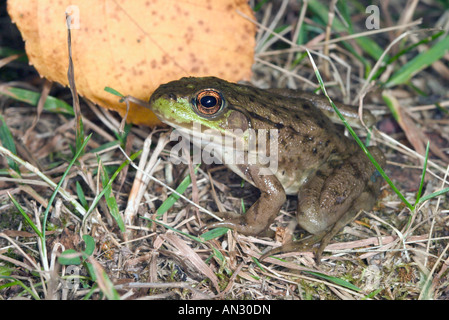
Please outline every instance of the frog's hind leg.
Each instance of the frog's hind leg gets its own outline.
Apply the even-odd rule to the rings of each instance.
[[[275,253],[296,251],[300,252],[311,251],[315,252],[315,258],[318,264],[323,251],[333,237],[346,225],[351,221],[360,210],[370,210],[376,201],[382,181],[376,177],[376,171],[374,167],[362,152],[357,152],[348,159],[331,161],[320,167],[316,174],[300,191],[298,197],[298,209],[297,220],[299,225],[314,236],[297,242],[293,242],[272,250],[262,256],[264,258]],[[377,148],[369,148],[380,161],[382,166],[384,163],[383,156],[379,153]]]
[[[314,251],[317,243],[319,243],[325,234],[325,232],[305,238],[298,241],[295,241],[284,244],[279,247],[274,248],[263,254],[259,259],[261,261],[268,257],[276,254],[292,252],[307,252]]]
[[[315,258],[318,263],[321,259],[321,256],[325,248],[330,242],[333,237],[338,234],[340,230],[341,230],[355,218],[360,211],[364,210],[368,210],[372,208],[376,202],[376,198],[374,198],[370,190],[369,192],[363,192],[357,199],[354,203],[352,209],[348,210],[332,227],[328,232],[324,234],[320,242],[320,246],[316,248],[315,252]]]
[[[235,212],[214,212],[215,215],[223,219],[223,223],[222,227],[229,227],[227,228],[231,227],[226,223],[230,221],[240,221],[245,218],[244,214],[240,214]],[[257,234],[258,235],[256,236],[273,238],[275,236],[275,232],[272,230],[268,228],[266,228],[266,229]],[[220,227],[220,222],[211,222],[207,220],[207,222],[205,226],[200,230],[201,233],[206,231],[206,230],[211,228]],[[211,216],[209,220],[213,219]]]
[[[348,210],[328,229],[317,233],[305,239],[284,244],[267,252],[261,256],[259,260],[263,260],[267,257],[275,254],[291,252],[307,252],[312,251],[315,255],[315,260],[318,265],[320,263],[322,254],[324,250],[330,242],[333,237],[345,226],[350,223],[360,210],[358,212],[355,208],[370,210],[374,205],[376,200],[372,195],[372,190],[364,192],[356,199],[352,208]]]
[[[315,256],[316,265],[320,264],[323,251],[328,245],[333,237],[347,224],[354,218],[355,214],[353,210],[348,210],[330,229],[319,232],[301,240],[287,243],[279,247],[272,249],[261,256],[259,260],[262,260],[269,256],[282,253],[295,252],[313,252]],[[367,199],[362,195],[359,200],[369,200],[369,194]]]

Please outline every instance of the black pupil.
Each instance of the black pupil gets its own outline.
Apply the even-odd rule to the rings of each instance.
[[[213,96],[205,96],[201,98],[200,102],[203,107],[207,108],[211,108],[216,106],[217,104],[217,99]]]

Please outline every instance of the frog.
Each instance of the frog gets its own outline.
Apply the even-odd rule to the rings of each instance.
[[[273,232],[270,227],[278,215],[288,196],[297,196],[296,222],[310,235],[299,240],[288,242],[261,255],[260,260],[279,253],[295,251],[314,251],[316,261],[320,262],[324,249],[334,236],[362,210],[371,210],[377,201],[383,181],[377,170],[366,154],[353,138],[345,135],[340,119],[327,99],[314,93],[299,90],[278,88],[262,89],[251,85],[234,83],[212,76],[202,77],[186,77],[160,85],[151,95],[148,106],[162,122],[193,138],[193,143],[204,148],[210,136],[230,134],[241,145],[239,149],[244,156],[243,161],[224,161],[225,165],[242,178],[260,190],[260,198],[243,214],[232,212],[221,212],[222,221],[208,222],[206,229],[222,227],[231,229],[248,236],[272,236]],[[269,155],[276,155],[277,166],[273,169],[267,163],[249,156],[254,154],[254,148],[248,148],[257,131],[276,132],[277,152]],[[364,110],[360,120],[358,108],[337,102],[334,104],[352,127],[361,127],[363,123],[369,127],[375,125],[376,119],[369,111]],[[366,148],[381,167],[385,166],[385,156],[377,146],[370,146]],[[237,149],[235,144],[216,151],[223,156]],[[258,142],[268,143],[268,134]]]

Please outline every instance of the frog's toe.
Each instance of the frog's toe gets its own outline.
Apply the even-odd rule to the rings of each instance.
[[[310,237],[297,241],[287,243],[279,247],[274,248],[263,254],[259,259],[261,261],[268,257],[276,254],[292,252],[314,252],[317,263],[318,265],[321,258],[322,253],[327,243],[323,245],[321,241],[323,237],[322,235],[315,235]],[[316,246],[319,244],[319,247]]]
[[[243,217],[241,214],[235,212],[231,212],[226,211],[222,212],[215,212],[216,215],[221,218],[225,220],[237,220]]]
[[[316,242],[300,241],[294,241],[296,242],[291,242],[272,249],[262,255],[259,259],[261,261],[268,257],[276,254],[292,252],[308,252],[313,251],[313,247]]]
[[[207,229],[219,228],[222,227],[231,229],[248,236],[256,236],[264,234],[267,228],[264,224],[252,224],[247,221],[246,216],[238,215],[238,217],[224,220],[225,221],[215,222],[207,224]]]
[[[224,220],[225,221],[235,219],[237,219],[241,217],[241,215],[234,212],[214,212],[215,216],[216,216]],[[217,219],[213,217],[208,215],[205,215],[202,219],[206,226],[201,229],[204,229],[209,228],[209,224],[211,225],[216,222],[214,221],[213,223],[212,220]]]
[[[240,218],[235,218],[227,219],[223,221],[209,223],[204,227],[206,228],[210,230],[210,229],[219,228],[227,228],[235,230],[243,233],[244,223],[243,219],[239,217]]]
[[[319,242],[319,246],[315,247],[314,250],[315,260],[318,266],[319,263],[320,265],[322,254],[327,245],[328,245],[335,234],[329,233],[328,233],[323,236],[322,237]]]

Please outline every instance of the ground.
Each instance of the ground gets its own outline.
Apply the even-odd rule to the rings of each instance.
[[[366,12],[369,1],[339,3],[336,8],[309,0],[307,7],[295,1],[258,2],[256,16],[260,24],[252,82],[254,86],[314,90],[308,82],[319,83],[303,47],[295,47],[293,41],[321,54],[312,54],[331,99],[359,105],[357,94],[364,92],[363,107],[372,111],[379,120],[369,142],[380,146],[387,158],[386,173],[403,199],[385,182],[377,205],[369,212],[362,212],[334,238],[325,251],[321,263],[317,264],[311,252],[286,254],[258,262],[259,253],[277,244],[274,239],[259,237],[249,237],[230,231],[209,239],[200,238],[199,228],[209,219],[205,211],[216,212],[222,210],[242,212],[256,201],[260,192],[222,165],[200,165],[193,179],[182,182],[195,168],[185,164],[173,165],[168,159],[173,143],[163,140],[169,128],[132,127],[126,137],[117,138],[121,117],[80,100],[86,136],[92,134],[84,153],[69,167],[75,153],[75,120],[71,115],[44,111],[35,125],[36,107],[0,94],[1,134],[2,142],[0,188],[0,299],[30,298],[87,299],[345,299],[448,299],[448,263],[449,203],[448,192],[437,193],[448,186],[447,177],[449,143],[448,120],[448,5],[443,1],[416,1],[416,6],[402,7],[403,1],[392,1],[379,7],[380,29],[367,29],[366,21],[376,22],[375,11]],[[0,11],[0,93],[4,92],[7,85],[41,93],[46,83],[22,58],[3,65],[3,61],[17,52],[23,53],[23,42],[1,3]],[[277,234],[277,240],[305,235],[295,225],[296,197],[289,197],[273,227]],[[71,91],[54,83],[49,95],[72,105]],[[153,168],[148,185],[140,182],[137,167],[147,163]],[[144,150],[132,164],[120,169],[110,188],[106,185],[120,165],[139,150]],[[177,199],[169,209],[163,209],[173,192],[167,186],[179,190],[185,185],[183,194],[187,199]],[[50,211],[44,214],[56,185],[62,178],[63,183]],[[445,51],[436,59],[422,54],[442,44]],[[68,249],[79,261],[64,262],[55,258]],[[7,161],[5,148],[11,150],[7,141],[14,141],[17,158]],[[427,140],[430,144],[426,175],[421,184]],[[103,190],[107,190],[90,215],[85,212]],[[365,141],[367,130],[357,130],[357,134]],[[288,41],[272,37],[272,29]],[[126,231],[119,228],[124,216]],[[329,19],[339,21],[327,28]],[[429,40],[439,32],[440,27],[445,33]],[[368,77],[372,78],[372,86],[366,86]],[[414,205],[418,194],[423,200]],[[382,52],[388,53],[381,64]],[[409,24],[421,18],[421,24]],[[197,210],[192,201],[204,209]],[[41,232],[45,221],[46,235]]]

